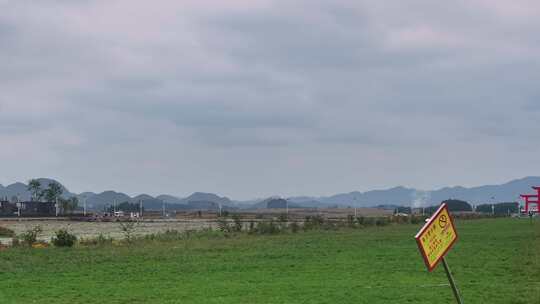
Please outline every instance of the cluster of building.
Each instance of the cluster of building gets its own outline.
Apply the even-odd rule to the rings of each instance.
[[[54,202],[48,202],[26,201],[16,203],[5,200],[0,200],[0,216],[55,216],[57,210],[56,206]]]

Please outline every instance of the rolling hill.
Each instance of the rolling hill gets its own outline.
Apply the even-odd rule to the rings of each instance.
[[[371,207],[381,205],[424,206],[435,205],[446,199],[460,199],[474,204],[518,201],[521,193],[531,192],[530,186],[540,185],[540,176],[531,176],[498,185],[487,185],[467,188],[462,186],[446,187],[437,190],[425,191],[401,186],[387,189],[362,192],[356,191],[323,197],[300,196],[287,198],[291,205],[297,207],[315,208],[333,206]],[[89,210],[102,210],[103,206],[115,203],[129,202],[137,203],[141,200],[146,210],[161,210],[163,203],[169,209],[179,210],[192,209],[213,209],[219,206],[231,208],[266,208],[266,199],[261,199],[242,202],[223,197],[213,193],[197,192],[183,198],[166,194],[159,195],[155,197],[147,194],[142,194],[132,197],[127,194],[110,190],[99,193],[87,192],[76,194],[69,191],[66,187],[62,186],[64,191],[63,197],[77,196],[81,204],[85,199]],[[19,196],[21,200],[29,200],[31,196],[26,184],[19,182],[6,186],[0,185],[0,197],[10,199],[15,196]],[[40,182],[44,187],[55,180],[41,177]]]

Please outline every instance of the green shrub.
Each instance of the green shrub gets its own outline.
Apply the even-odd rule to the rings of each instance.
[[[347,226],[351,228],[354,228],[355,226],[355,219],[353,215],[348,215],[347,218]]]
[[[240,216],[241,215],[235,214],[232,216],[234,223],[232,229],[233,231],[237,232],[241,232],[243,227]]]
[[[219,218],[217,222],[218,226],[218,228],[221,232],[228,233],[232,230],[227,220],[222,218]]]
[[[13,237],[15,236],[15,232],[13,230],[0,226],[0,237]]]
[[[96,239],[97,240],[97,244],[99,245],[112,244],[113,238],[109,236],[107,237],[104,235],[100,233]]]
[[[255,225],[254,221],[250,221],[249,223],[248,232],[249,233],[251,234],[255,232]]]
[[[323,225],[325,221],[324,217],[320,215],[317,215],[313,216],[306,216],[305,219],[304,226],[304,230],[320,229]]]
[[[42,231],[43,231],[41,227],[40,226],[36,226],[33,228],[28,230],[19,236],[19,240],[20,239],[22,244],[27,246],[31,246],[35,243],[37,242],[37,238]]]
[[[51,239],[51,242],[57,247],[72,247],[75,243],[77,239],[77,237],[66,230],[65,229],[61,229],[57,231],[56,232],[56,236]]]
[[[297,223],[299,222],[293,221],[290,225],[289,227],[291,231],[291,232],[296,233],[300,230],[300,225]]]
[[[132,244],[136,238],[135,234],[135,230],[137,222],[129,221],[125,221],[127,222],[119,222],[121,230],[124,235],[124,239],[128,244]]]
[[[263,221],[258,223],[256,228],[256,232],[259,234],[275,234],[281,232],[281,231],[278,225],[277,226],[273,220],[272,220],[268,222]]]

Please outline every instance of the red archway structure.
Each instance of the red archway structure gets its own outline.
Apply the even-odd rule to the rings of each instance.
[[[525,213],[534,212],[539,212],[540,210],[540,187],[531,187],[538,192],[536,193],[538,194],[523,194],[519,195],[525,200],[525,207],[524,211]]]

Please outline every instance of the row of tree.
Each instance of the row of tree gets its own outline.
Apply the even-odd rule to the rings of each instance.
[[[468,202],[460,200],[454,199],[450,199],[442,202],[447,204],[449,211],[454,212],[468,212],[473,211],[483,213],[492,213],[496,215],[504,215],[510,213],[515,213],[519,212],[519,203],[515,202],[509,202],[493,204],[487,204],[477,205],[474,209]],[[411,214],[413,210],[411,207],[396,207],[396,212],[400,213],[404,213]],[[435,212],[440,206],[428,206],[423,209],[425,214],[431,214]]]
[[[31,194],[31,201],[41,202],[44,200],[48,202],[57,202],[59,206],[63,213],[72,212],[77,209],[79,203],[78,198],[74,196],[70,198],[63,198],[62,195],[64,191],[62,186],[57,182],[53,181],[48,184],[47,188],[42,188],[41,182],[37,179],[31,179],[28,183],[27,189]]]
[[[41,183],[38,179],[31,179],[28,183],[27,189],[31,194],[31,201],[35,201],[40,202],[44,200],[50,202],[54,202],[62,196],[63,192],[63,187],[59,183],[54,181],[48,184],[47,188],[43,189]]]

